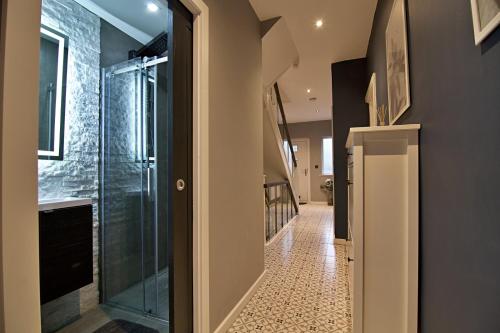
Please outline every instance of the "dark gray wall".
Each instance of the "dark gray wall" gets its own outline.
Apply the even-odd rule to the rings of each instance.
[[[325,120],[323,121],[319,121],[288,124],[289,131],[293,144],[293,139],[308,138],[310,143],[310,166],[309,164],[310,176],[311,196],[310,200],[316,202],[327,202],[328,198],[327,193],[319,187],[321,186],[326,179],[332,179],[333,175],[322,175],[322,139],[325,137],[332,137],[332,124],[331,120]]]
[[[410,72],[412,106],[397,124],[419,123],[423,126],[420,138],[420,331],[424,333],[500,332],[500,221],[498,214],[500,199],[500,69],[500,32],[498,28],[480,47],[474,44],[470,1],[444,0],[408,0],[408,21]],[[385,65],[385,31],[393,0],[379,0],[369,46],[367,76],[376,71],[379,103],[387,103]]]
[[[369,125],[369,119],[368,108],[364,101],[367,87],[366,74],[366,59],[356,59],[332,64],[333,106],[334,160],[334,175],[335,229],[335,238],[347,239],[347,153],[345,146],[350,127],[360,127]]]
[[[100,35],[101,45],[100,66],[103,68],[118,64],[124,61],[128,60],[128,52],[132,50],[139,50],[143,45],[128,35],[124,33],[101,18],[101,26]]]

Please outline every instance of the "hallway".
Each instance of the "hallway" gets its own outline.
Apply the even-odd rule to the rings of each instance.
[[[333,245],[333,207],[324,205],[301,205],[301,212],[275,240],[265,250],[265,261],[267,272],[266,280],[242,312],[228,332],[232,333],[247,332],[329,332],[351,332],[351,313],[348,286],[348,272],[345,245]]]

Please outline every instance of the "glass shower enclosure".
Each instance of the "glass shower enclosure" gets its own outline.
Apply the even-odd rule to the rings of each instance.
[[[168,237],[167,233],[168,211],[167,188],[167,155],[166,150],[168,137],[167,122],[167,57],[157,58],[141,57],[102,69],[100,192],[101,254],[101,302],[168,321],[169,315]]]

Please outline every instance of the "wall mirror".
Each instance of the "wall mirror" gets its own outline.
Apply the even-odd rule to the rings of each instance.
[[[64,134],[64,120],[67,68],[68,46],[68,37],[59,32],[44,26],[40,28],[40,57],[39,70],[40,74],[39,89],[39,140],[38,155],[40,159],[48,159],[63,160]]]

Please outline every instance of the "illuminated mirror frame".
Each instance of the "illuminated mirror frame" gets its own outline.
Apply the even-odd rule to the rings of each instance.
[[[38,150],[38,159],[63,160],[64,144],[64,126],[65,110],[66,88],[67,73],[68,53],[68,37],[61,33],[55,30],[42,25],[40,29],[41,37],[54,41],[58,43],[58,58],[57,71],[56,94],[56,99],[54,123],[53,150]]]

